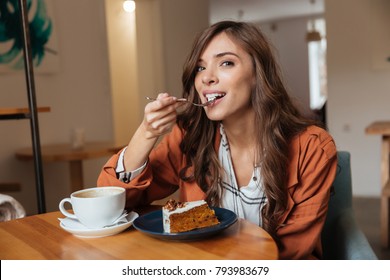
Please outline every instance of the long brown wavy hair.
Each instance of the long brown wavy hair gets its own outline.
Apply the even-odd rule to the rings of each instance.
[[[261,159],[261,177],[267,199],[262,215],[264,228],[276,238],[275,234],[287,205],[287,175],[289,145],[291,138],[305,129],[308,125],[313,124],[312,120],[305,118],[299,111],[290,98],[282,81],[280,71],[276,61],[270,44],[257,26],[243,22],[225,21],[212,25],[198,36],[184,65],[182,80],[184,97],[194,102],[200,102],[194,83],[198,62],[202,53],[212,39],[217,35],[223,32],[231,39],[238,44],[251,56],[254,67],[256,83],[251,96],[251,104],[255,112],[255,123],[257,130],[253,132],[257,140],[257,158]],[[219,182],[222,170],[218,158],[218,152],[214,147],[215,136],[218,123],[207,118],[204,110],[195,106],[189,106],[178,118],[178,124],[185,132],[181,145],[182,152],[186,155],[187,166],[180,171],[181,179],[187,181],[195,180],[206,194],[208,203],[215,206],[219,206],[221,193]]]

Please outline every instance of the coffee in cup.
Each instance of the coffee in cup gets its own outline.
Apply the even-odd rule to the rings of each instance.
[[[126,197],[124,188],[111,186],[104,187],[98,187],[85,189],[74,192],[71,194],[70,198],[64,198],[59,204],[59,208],[62,214],[70,218],[79,220],[85,226],[92,229],[96,229],[111,225],[114,221],[120,217],[124,210]],[[71,204],[74,214],[71,213],[64,208],[65,203]]]

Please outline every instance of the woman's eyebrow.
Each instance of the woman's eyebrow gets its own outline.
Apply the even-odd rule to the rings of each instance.
[[[240,57],[235,53],[231,52],[220,52],[222,53],[218,53],[215,55],[213,56],[217,58],[223,57],[228,55],[232,55],[238,58]],[[202,62],[205,61],[201,58],[199,58],[198,62]]]
[[[236,53],[230,52],[221,52],[223,53],[219,53],[214,56],[218,58],[218,57],[222,57],[228,55],[232,55],[238,57],[239,57]]]

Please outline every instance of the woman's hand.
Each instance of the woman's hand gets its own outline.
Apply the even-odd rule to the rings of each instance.
[[[145,137],[148,139],[157,138],[171,131],[172,128],[176,122],[177,114],[177,108],[183,105],[183,102],[177,102],[177,98],[166,93],[160,93],[155,101],[148,103],[145,108],[144,113],[144,118],[142,124],[145,133]]]
[[[177,114],[176,109],[186,103],[182,102],[177,102],[177,98],[165,93],[158,94],[157,100],[147,104],[144,111],[144,117],[143,121],[133,136],[129,143],[124,156],[124,165],[126,170],[134,170],[142,166],[148,158],[150,152],[153,148],[159,137],[171,131],[176,122]]]

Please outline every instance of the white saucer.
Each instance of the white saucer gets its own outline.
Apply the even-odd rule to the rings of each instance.
[[[119,233],[123,231],[132,225],[133,221],[139,216],[136,212],[130,212],[124,219],[120,221],[116,224],[111,226],[99,229],[90,229],[85,226],[75,219],[67,218],[59,218],[61,228],[69,232],[78,237],[87,238],[96,238],[108,236],[113,235]]]

